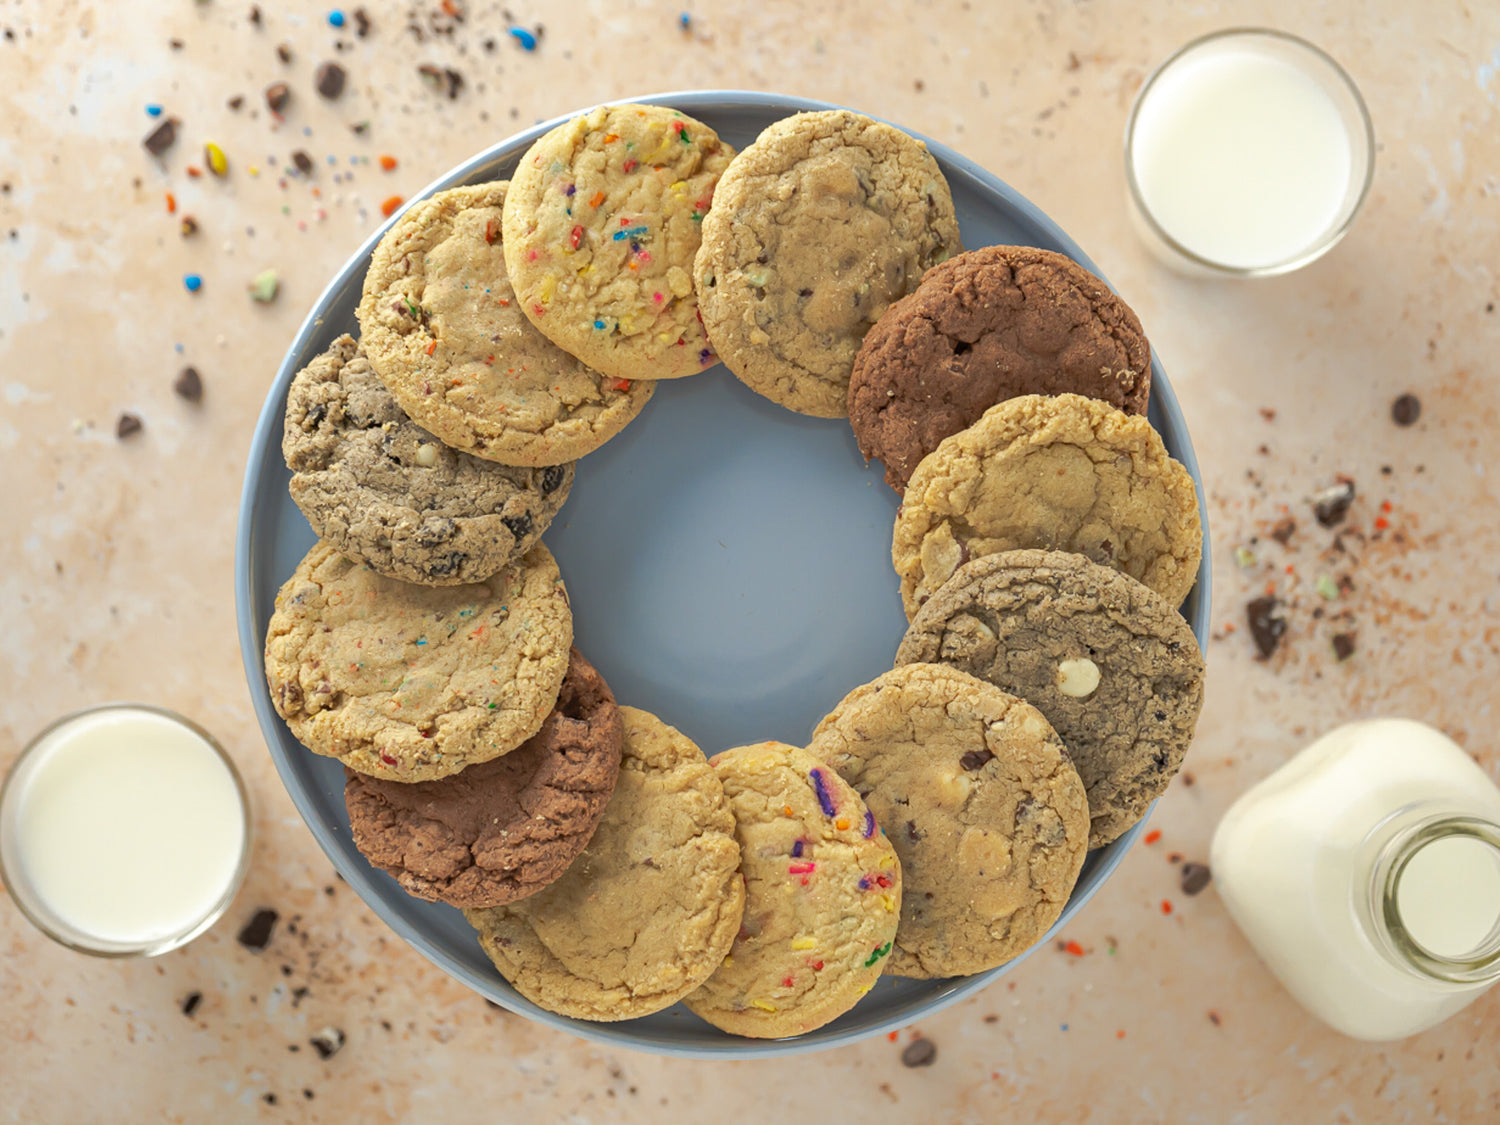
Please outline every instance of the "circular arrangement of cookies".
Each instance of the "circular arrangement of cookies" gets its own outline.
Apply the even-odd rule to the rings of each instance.
[[[273,707],[307,749],[342,761],[352,841],[411,896],[460,908],[499,974],[535,1005],[579,1020],[623,1021],[680,1003],[726,1033],[761,1038],[797,1036],[857,1005],[881,974],[933,979],[987,972],[1026,951],[1059,919],[1089,853],[1135,826],[1180,768],[1202,706],[1204,661],[1178,606],[1194,584],[1203,546],[1194,484],[1147,420],[1151,349],[1136,315],[1102,281],[1062,255],[1024,245],[963,249],[949,187],[924,143],[849,110],[805,112],[778,121],[738,154],[702,122],[661,105],[597,107],[540,137],[510,180],[445,190],[407,210],[381,239],[364,281],[357,339],[345,334],[294,378],[282,432],[292,497],[320,539],[279,592],[264,645]],[[661,717],[623,705],[577,646],[564,578],[542,539],[588,457],[648,408],[657,380],[694,377],[720,363],[760,395],[803,415],[847,419],[860,449],[903,499],[892,534],[893,589],[911,622],[888,671],[836,702],[801,747],[771,741],[706,753]]]

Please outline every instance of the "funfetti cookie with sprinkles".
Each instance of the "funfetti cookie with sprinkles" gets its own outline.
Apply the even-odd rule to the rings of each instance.
[[[364,354],[394,398],[412,419],[453,448],[502,464],[533,467],[563,464],[595,450],[639,414],[654,391],[653,385],[603,375],[553,344],[525,318],[506,271],[501,239],[503,210],[508,184],[498,182],[451,189],[414,205],[381,240],[373,254],[358,310]]]
[[[873,985],[889,959],[900,916],[902,893],[901,868],[895,852],[861,798],[830,766],[801,749],[772,741],[721,752],[711,759],[734,813],[747,896],[740,931],[721,968],[683,1003],[703,1019],[725,1031],[749,1037],[776,1038],[800,1034],[821,1027],[852,1007]]]
[[[358,772],[393,780],[415,782],[441,778],[512,751],[538,731],[555,704],[569,663],[573,617],[556,563],[541,543],[485,581],[444,587],[420,586],[391,579],[342,556],[334,545],[321,541],[310,551],[278,593],[267,631],[265,665],[271,701],[295,737],[316,753],[334,757]]]
[[[691,275],[701,231],[717,182],[735,153],[709,127],[668,107],[631,104],[599,107],[546,133],[523,156],[505,200],[503,234],[507,267],[525,313],[548,338],[602,373],[626,381],[692,376],[717,362],[699,314]]]

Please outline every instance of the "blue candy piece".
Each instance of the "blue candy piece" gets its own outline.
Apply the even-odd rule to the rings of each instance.
[[[150,104],[145,107],[149,116],[154,117],[159,117],[163,111],[162,105]]]
[[[194,274],[188,274],[184,276],[183,282],[188,291],[192,292],[196,292],[201,288],[203,283],[200,275]]]
[[[537,42],[535,35],[526,29],[518,26],[514,26],[509,29],[509,34],[516,39],[522,48],[528,51],[536,50]]]
[[[345,22],[344,14],[339,10],[336,9],[329,12],[327,19],[329,24],[336,28],[342,27]]]

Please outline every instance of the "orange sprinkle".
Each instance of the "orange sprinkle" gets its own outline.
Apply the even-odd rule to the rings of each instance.
[[[1274,582],[1268,582],[1266,585],[1266,594],[1273,597],[1276,591]]]
[[[1122,1029],[1116,1031],[1116,1038],[1121,1039],[1125,1038],[1126,1032]]]
[[[202,174],[201,170],[194,166],[189,166],[185,169],[188,175],[193,178],[199,178]]]
[[[893,1042],[897,1042],[899,1032],[895,1031],[889,1032],[887,1037],[888,1041]]]
[[[1160,829],[1153,829],[1144,836],[1144,844],[1150,845],[1155,843],[1160,840],[1163,834]]]
[[[1380,530],[1385,530],[1390,526],[1388,520],[1383,516],[1376,518],[1374,522],[1375,529]]]
[[[605,199],[605,193],[600,189],[590,198],[589,203],[591,207],[596,208],[602,204]]]
[[[175,213],[177,206],[175,196],[170,192],[165,193],[166,208],[168,213]]]
[[[1285,573],[1290,574],[1295,574],[1294,564],[1287,564],[1285,568]]]
[[[501,306],[508,307],[512,303],[507,299],[502,298],[498,300]]]
[[[434,354],[436,346],[436,340],[433,339],[426,350],[426,354],[430,356]]]
[[[456,18],[460,16],[460,11],[453,2],[453,0],[441,0],[441,8],[448,16]]]
[[[1077,957],[1081,957],[1085,956],[1085,951],[1083,947],[1075,941],[1068,941],[1064,948],[1067,954]]]
[[[839,830],[848,830],[850,823],[847,818],[840,817],[835,820],[835,827]]]
[[[1393,507],[1391,501],[1387,500],[1381,503],[1381,511],[1387,513],[1391,512]]]
[[[783,810],[784,815],[791,817],[795,812],[790,805],[784,805]]]
[[[311,190],[311,194],[316,198],[321,198],[321,190],[317,187],[313,187]]]
[[[388,172],[396,169],[398,165],[398,161],[394,156],[388,155],[382,155],[378,158],[381,169]]]
[[[1224,627],[1224,631],[1227,633],[1232,633],[1237,631],[1237,626],[1232,622],[1227,622]]]
[[[611,380],[609,384],[610,389],[623,392],[629,390],[632,382],[628,379],[616,378]]]
[[[1171,902],[1165,899],[1161,903],[1161,913],[1164,915],[1169,915],[1173,912],[1173,908]]]
[[[392,195],[385,199],[381,205],[382,214],[388,218],[401,206],[404,201],[403,197],[396,195]]]
[[[614,133],[608,133],[604,139],[604,143],[611,143],[618,140],[619,138],[618,134]]]
[[[486,365],[493,365],[495,361],[495,355],[489,355],[485,360]]]

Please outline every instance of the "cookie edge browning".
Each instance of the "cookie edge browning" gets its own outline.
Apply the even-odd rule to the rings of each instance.
[[[674,755],[668,766],[652,765],[659,769],[700,762],[712,787],[717,787],[724,826],[715,830],[734,850],[734,861],[726,877],[719,916],[712,929],[712,937],[705,949],[704,970],[689,986],[640,1002],[607,1000],[602,991],[588,1001],[540,1002],[532,993],[537,991],[533,979],[518,985],[516,978],[523,975],[513,966],[502,964],[501,948],[493,944],[494,930],[489,911],[525,903],[525,899],[496,908],[463,911],[466,920],[474,928],[479,945],[498,973],[527,1001],[554,1014],[590,1022],[613,1022],[641,1017],[669,1008],[697,989],[716,971],[731,947],[740,927],[746,894],[739,868],[739,846],[734,834],[733,814],[721,783],[695,743],[650,712],[620,704],[619,708],[625,729],[622,753],[629,758],[631,726],[650,727],[653,723],[668,733]],[[537,938],[535,946],[546,954],[548,968],[558,966],[548,979],[562,977],[579,982]],[[531,969],[526,975],[535,979],[543,974]]]

